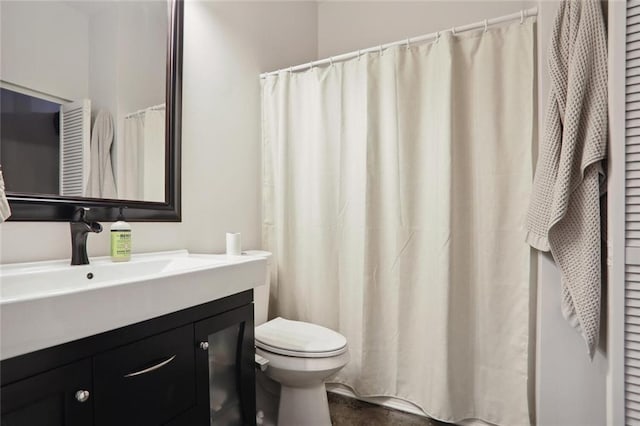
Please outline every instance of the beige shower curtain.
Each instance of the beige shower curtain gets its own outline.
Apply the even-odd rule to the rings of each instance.
[[[301,73],[282,72],[263,81],[263,241],[266,249],[273,251],[277,268],[272,289],[271,315],[319,323],[343,333],[348,339],[352,360],[333,380],[351,386],[359,395],[388,395],[412,401],[433,417],[450,422],[473,418],[508,426],[529,424],[528,389],[530,251],[524,240],[523,224],[531,185],[534,105],[533,22],[452,36],[448,33],[437,42],[407,48],[403,46]]]

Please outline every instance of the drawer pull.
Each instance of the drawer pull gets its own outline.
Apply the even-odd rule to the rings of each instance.
[[[125,378],[132,377],[148,373],[161,368],[166,365],[173,361],[177,355],[173,355],[167,359],[157,364],[139,371],[134,372],[124,375]]]
[[[75,393],[75,397],[77,401],[82,403],[87,401],[88,400],[90,395],[89,391],[85,390],[80,390]]]

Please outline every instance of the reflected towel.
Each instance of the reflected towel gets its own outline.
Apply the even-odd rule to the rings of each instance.
[[[112,117],[110,113],[101,109],[97,114],[92,131],[90,150],[90,169],[89,180],[86,193],[88,197],[113,199],[116,198],[116,190],[111,158],[111,148],[114,138],[114,126]]]
[[[8,201],[6,197],[4,181],[1,168],[0,166],[0,223],[6,221],[10,217],[11,213],[10,207]]]

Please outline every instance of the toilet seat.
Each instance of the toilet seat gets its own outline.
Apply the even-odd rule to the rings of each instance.
[[[345,337],[334,331],[318,325],[299,321],[288,320],[278,317],[255,328],[255,343],[258,348],[275,354],[303,358],[323,358],[341,355],[347,351],[347,342]]]

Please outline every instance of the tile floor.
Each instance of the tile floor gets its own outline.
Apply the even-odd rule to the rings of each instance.
[[[354,399],[338,395],[334,393],[328,393],[328,397],[331,416],[332,426],[452,426],[452,424],[444,423],[434,420],[386,408]]]

